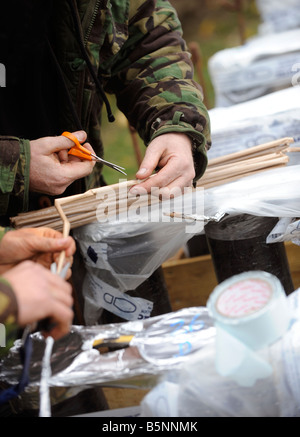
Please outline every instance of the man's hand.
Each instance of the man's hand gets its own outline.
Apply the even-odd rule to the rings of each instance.
[[[35,262],[29,261],[25,261],[6,272],[3,276],[10,284],[16,296],[18,307],[18,315],[17,322],[22,327],[49,317],[54,325],[53,329],[49,333],[53,338],[57,339],[68,333],[73,319],[73,312],[71,308],[73,303],[72,294],[72,288],[70,284],[64,280],[58,275],[52,273],[48,270]]]
[[[74,144],[71,140],[63,136],[56,137],[44,137],[30,142],[31,149],[30,172],[30,191],[44,193],[50,195],[58,195],[63,193],[70,184],[76,180],[89,175],[92,171],[96,161],[81,160],[75,156],[68,155],[68,151]],[[74,134],[82,144],[86,139],[86,134],[84,131],[74,132]],[[92,151],[92,147],[87,143],[83,145]]]
[[[35,261],[49,269],[53,261],[57,259],[61,251],[65,251],[66,255],[66,262],[72,264],[73,258],[76,248],[75,243],[72,237],[63,238],[61,233],[52,229],[42,227],[44,228],[25,228],[9,231],[5,234],[0,243],[0,274],[15,266],[22,261],[27,260]],[[70,268],[66,276],[67,280],[71,274]]]
[[[168,133],[156,137],[148,146],[146,150],[145,156],[135,177],[141,180],[150,178],[133,187],[130,191],[133,194],[141,194],[150,193],[152,188],[159,189],[156,192],[164,198],[170,197],[175,188],[183,191],[184,187],[191,187],[195,174],[194,164],[193,160],[191,140],[185,134],[175,133]],[[155,175],[155,177],[148,178],[157,167],[161,169]]]

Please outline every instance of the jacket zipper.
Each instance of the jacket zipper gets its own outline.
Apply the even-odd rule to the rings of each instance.
[[[92,15],[90,23],[85,36],[84,41],[84,45],[86,46],[88,39],[90,35],[91,31],[96,19],[98,12],[99,11],[102,0],[97,0],[94,11]]]

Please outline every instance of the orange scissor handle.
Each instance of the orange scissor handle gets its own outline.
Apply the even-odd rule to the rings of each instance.
[[[80,158],[88,160],[92,160],[91,152],[83,146],[80,143],[76,136],[69,132],[63,132],[62,135],[63,136],[67,137],[69,139],[76,145],[69,149],[68,154],[79,157]]]

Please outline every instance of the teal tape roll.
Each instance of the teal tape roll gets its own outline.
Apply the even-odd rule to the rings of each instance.
[[[229,333],[253,350],[258,350],[272,343],[281,337],[285,333],[288,328],[290,320],[289,310],[286,296],[282,285],[278,278],[266,272],[257,271],[253,271],[236,275],[224,281],[215,288],[207,302],[207,306],[217,326]]]
[[[273,372],[272,365],[265,360],[262,356],[263,349],[282,337],[288,329],[290,322],[290,314],[286,296],[280,281],[274,276],[265,272],[255,271],[240,274],[226,280],[216,287],[210,297],[207,304],[209,311],[215,322],[216,330],[216,357],[215,362],[217,371],[221,376],[229,377],[241,386],[249,387],[255,384],[257,380],[270,377]]]

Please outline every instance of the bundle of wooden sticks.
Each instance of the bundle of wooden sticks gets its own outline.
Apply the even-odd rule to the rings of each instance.
[[[63,233],[68,234],[70,228],[75,228],[109,216],[110,212],[114,214],[124,212],[137,199],[128,195],[130,188],[138,181],[132,180],[117,184],[90,190],[85,193],[56,200],[55,206],[26,213],[22,213],[15,217],[11,218],[11,225],[16,228],[27,227],[36,227],[47,226],[61,231],[68,222],[68,226]],[[289,162],[288,152],[300,150],[300,148],[291,148],[292,138],[285,138],[258,146],[210,160],[205,175],[198,181],[198,187],[209,188],[227,183],[262,171],[271,170],[285,165]],[[155,200],[154,196],[145,195],[139,205],[146,205]]]
[[[293,138],[288,137],[242,150],[242,151],[230,154],[209,160],[207,169],[204,175],[199,181],[198,185],[207,188],[225,184],[233,181],[259,172],[284,166],[289,162],[288,152],[300,151],[300,148],[293,148],[289,145],[294,142]]]

